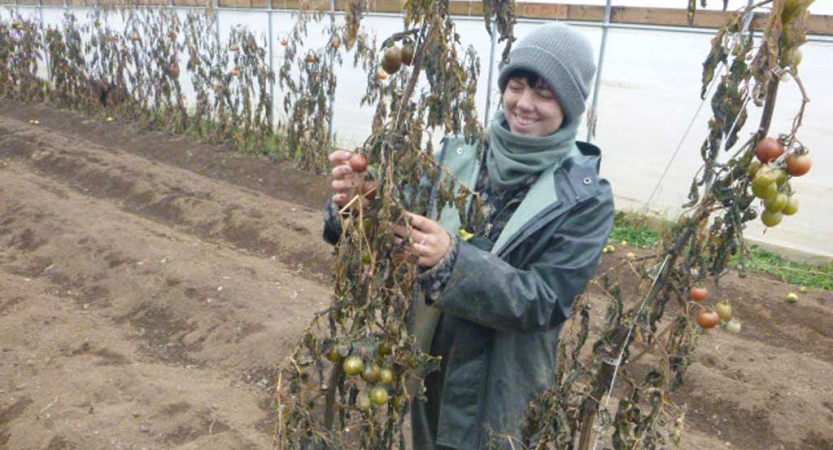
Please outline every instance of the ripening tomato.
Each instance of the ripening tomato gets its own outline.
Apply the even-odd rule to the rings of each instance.
[[[287,38],[286,40],[285,38],[280,41],[281,45],[285,47],[288,46],[289,42]]]
[[[756,156],[762,163],[766,163],[783,155],[785,151],[785,147],[777,138],[771,137],[766,137],[757,144],[756,151]]]
[[[393,74],[400,70],[402,63],[402,51],[400,47],[396,45],[391,45],[385,52],[380,64],[384,71],[389,74]]]
[[[805,175],[812,168],[812,162],[809,154],[805,153],[801,154],[797,154],[794,152],[786,157],[787,172],[792,176],[796,177]]]
[[[732,306],[726,301],[718,303],[716,307],[716,311],[719,316],[721,320],[727,321],[731,318],[733,313]]]
[[[696,320],[699,326],[705,329],[713,328],[718,325],[720,321],[720,317],[717,312],[709,310],[703,309],[698,314]]]
[[[364,380],[369,383],[374,383],[378,380],[380,375],[381,369],[378,365],[372,364],[368,364],[363,370],[361,375]]]
[[[708,299],[709,295],[707,288],[698,286],[692,286],[690,293],[691,297],[695,302],[702,303]]]
[[[237,77],[240,75],[240,71],[239,68],[235,67],[232,71],[231,74],[232,76]]]
[[[349,163],[352,170],[356,173],[362,173],[366,171],[368,164],[367,157],[362,154],[355,154],[350,158]]]
[[[388,77],[388,73],[381,69],[377,71],[377,77],[381,80],[386,80]]]
[[[383,384],[389,385],[393,384],[395,376],[392,370],[388,368],[383,368],[379,374],[378,381]]]

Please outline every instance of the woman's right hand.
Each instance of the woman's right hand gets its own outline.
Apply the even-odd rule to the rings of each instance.
[[[335,192],[332,199],[335,204],[341,207],[345,206],[355,195],[357,191],[362,185],[364,176],[364,172],[358,173],[354,172],[350,164],[350,160],[355,154],[346,150],[336,150],[329,154],[329,160],[333,168],[331,172],[332,176],[331,186]]]

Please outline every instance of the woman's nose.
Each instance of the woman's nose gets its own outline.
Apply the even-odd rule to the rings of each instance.
[[[525,110],[530,110],[534,108],[533,97],[533,92],[529,89],[525,89],[520,96],[517,103],[518,107]]]

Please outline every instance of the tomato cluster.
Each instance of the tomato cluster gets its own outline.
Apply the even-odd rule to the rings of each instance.
[[[340,363],[344,373],[355,385],[359,378],[364,381],[364,389],[356,396],[355,405],[359,410],[368,411],[373,406],[382,406],[388,404],[391,397],[391,392],[397,389],[397,381],[395,372],[391,365],[392,348],[387,342],[383,341],[375,344],[348,346],[333,345],[326,354],[327,359],[336,364]]]
[[[737,319],[733,318],[733,312],[731,304],[725,300],[720,302],[713,308],[701,307],[698,312],[696,317],[696,321],[699,326],[704,329],[714,328],[722,322],[725,329],[734,334],[740,333],[741,324]],[[709,293],[707,288],[700,286],[692,286],[690,290],[690,294],[692,301],[702,305],[709,297]]]
[[[395,44],[388,47],[384,53],[380,63],[380,65],[383,71],[379,71],[379,78],[384,80],[387,76],[382,77],[382,72],[386,75],[392,75],[399,71],[403,64],[409,66],[413,63],[414,53],[415,49],[413,43],[409,42],[405,42],[405,44],[401,47]]]
[[[755,150],[756,160],[750,163],[747,173],[751,180],[751,188],[754,195],[763,201],[764,210],[761,214],[761,219],[765,226],[773,227],[779,224],[785,216],[789,216],[798,212],[799,203],[789,182],[789,178],[802,176],[810,170],[812,163],[809,155],[803,147],[790,151],[784,158],[786,151],[783,138],[766,137],[759,142]]]

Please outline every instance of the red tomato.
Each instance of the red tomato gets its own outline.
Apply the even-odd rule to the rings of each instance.
[[[699,303],[703,302],[708,299],[709,294],[708,291],[705,287],[693,286],[690,293],[692,300]]]
[[[785,151],[784,145],[776,138],[772,137],[767,137],[760,141],[756,149],[756,156],[762,163],[766,163],[783,155]]]
[[[364,173],[367,169],[368,163],[366,155],[361,154],[355,154],[350,158],[349,163],[353,172],[360,173]]]
[[[808,153],[800,154],[792,153],[786,157],[787,171],[791,176],[797,177],[806,174],[812,168],[812,161]]]
[[[712,328],[718,325],[720,321],[720,317],[718,313],[714,311],[704,309],[699,312],[696,320],[697,320],[698,325],[705,329]]]

